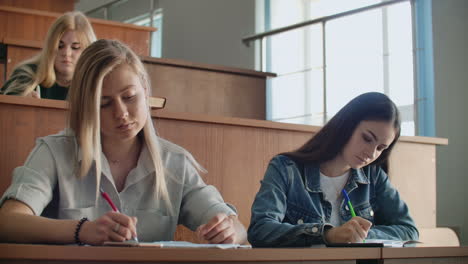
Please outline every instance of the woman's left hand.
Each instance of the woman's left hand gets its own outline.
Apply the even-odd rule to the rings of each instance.
[[[228,216],[222,213],[215,216],[207,223],[198,227],[196,232],[199,239],[205,240],[209,243],[214,244],[220,244],[233,243],[242,244],[246,242],[246,238],[247,236],[245,228],[242,223],[241,224],[236,215],[232,215]]]

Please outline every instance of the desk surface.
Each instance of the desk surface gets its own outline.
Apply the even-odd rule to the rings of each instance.
[[[248,262],[305,263],[356,263],[356,260],[368,260],[377,263],[423,263],[419,261],[431,259],[436,260],[440,263],[468,263],[468,247],[427,247],[421,246],[414,248],[271,248],[237,249],[174,249],[123,247],[105,247],[62,245],[14,244],[0,243],[0,263],[47,263],[51,262],[68,263],[144,263],[148,262],[159,263],[174,262],[178,263],[191,262],[208,262],[221,263]]]
[[[465,257],[468,259],[468,246],[452,247],[426,247],[424,245],[413,248],[409,247],[405,248],[382,248],[382,259],[391,259],[414,258],[423,258],[446,257]]]
[[[14,244],[0,244],[0,263],[22,262],[22,263],[51,261],[72,262],[79,261],[85,263],[98,262],[124,262],[128,263],[153,262],[214,262],[218,263],[223,262],[249,262],[253,261],[270,262],[279,262],[283,263],[290,262],[317,261],[345,261],[340,263],[355,263],[355,259],[378,259],[381,255],[381,248],[277,248],[233,249],[168,249],[152,248],[122,247],[109,247],[49,245]]]

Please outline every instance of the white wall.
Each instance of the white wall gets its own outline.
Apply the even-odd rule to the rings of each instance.
[[[468,51],[468,0],[432,0],[434,49],[435,93],[436,127],[437,137],[449,138],[449,146],[439,147],[437,153],[437,220],[438,226],[447,226],[457,228],[461,235],[461,242],[468,246]]]
[[[255,69],[255,58],[253,45],[247,48],[241,41],[242,37],[255,33],[255,0],[199,0],[195,1],[177,0],[160,0],[159,4],[163,11],[163,29],[162,58],[174,58],[186,60],[194,62],[214,64],[250,69]]]

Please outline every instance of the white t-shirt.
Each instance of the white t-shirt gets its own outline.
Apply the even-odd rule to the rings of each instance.
[[[331,217],[330,219],[330,223],[335,226],[339,226],[343,224],[339,213],[341,204],[343,200],[341,192],[348,180],[350,172],[348,170],[346,173],[340,176],[334,177],[330,177],[325,175],[320,172],[320,185],[324,195],[324,199],[330,202],[332,207]]]

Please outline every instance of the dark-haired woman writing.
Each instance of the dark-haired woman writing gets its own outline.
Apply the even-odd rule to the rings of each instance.
[[[296,151],[280,154],[271,160],[253,204],[251,221],[248,231],[248,240],[254,246],[261,247],[284,246],[309,246],[314,244],[359,242],[366,238],[404,240],[418,240],[418,231],[409,213],[408,207],[401,199],[397,191],[390,183],[387,175],[380,165],[386,162],[390,153],[400,134],[400,120],[398,110],[394,103],[384,94],[372,92],[360,95],[352,100],[345,106],[312,138]],[[341,190],[347,191],[356,215],[354,218]]]

